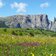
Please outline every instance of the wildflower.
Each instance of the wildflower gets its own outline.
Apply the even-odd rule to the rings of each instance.
[[[50,56],[53,56],[53,54],[50,54]]]
[[[30,53],[33,55],[31,56],[34,56],[34,53]]]

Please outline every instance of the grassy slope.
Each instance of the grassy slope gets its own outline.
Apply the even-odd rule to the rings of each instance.
[[[24,29],[17,29],[19,28],[15,29],[17,28],[13,29],[8,29],[0,28],[0,56],[52,56],[50,55],[55,56],[56,56],[56,34],[55,36],[56,33],[51,31],[42,30],[38,29],[26,29],[28,30]],[[18,45],[19,43],[23,43],[24,42],[30,42],[28,43],[37,42],[41,44],[38,46],[27,46],[29,47],[25,46]],[[15,33],[12,33],[13,32]]]
[[[27,29],[15,28],[0,28],[0,35],[4,34],[5,35],[10,35],[23,36],[27,36],[25,35],[32,36],[37,36],[41,35],[41,38],[43,36],[47,36],[56,37],[56,32],[45,30],[41,29],[43,30],[39,29]]]

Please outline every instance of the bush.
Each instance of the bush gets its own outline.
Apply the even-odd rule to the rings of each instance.
[[[23,36],[23,33],[21,32],[18,34],[21,36]]]
[[[30,32],[30,36],[34,36],[34,33],[32,32]]]
[[[14,31],[12,31],[12,35],[19,35]]]
[[[7,32],[7,29],[5,27],[4,32]]]

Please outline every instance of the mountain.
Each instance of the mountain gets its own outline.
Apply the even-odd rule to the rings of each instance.
[[[6,27],[11,28],[38,28],[48,30],[56,31],[56,19],[55,17],[53,22],[48,19],[48,15],[42,14],[39,15],[16,15],[5,17],[0,17],[0,27],[2,27],[6,28],[4,27],[8,28]]]

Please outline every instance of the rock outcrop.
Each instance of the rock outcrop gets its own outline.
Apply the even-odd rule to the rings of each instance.
[[[54,18],[54,22],[52,22],[52,26],[51,29],[52,31],[56,31],[56,18]]]
[[[51,30],[56,31],[56,19],[55,17],[54,22],[50,21],[49,22],[48,15],[43,14],[45,15],[41,14],[39,15],[17,15],[6,17],[5,16],[4,20],[2,20],[7,27],[12,28],[39,28],[47,30]],[[1,19],[0,21],[0,26],[1,24]]]

